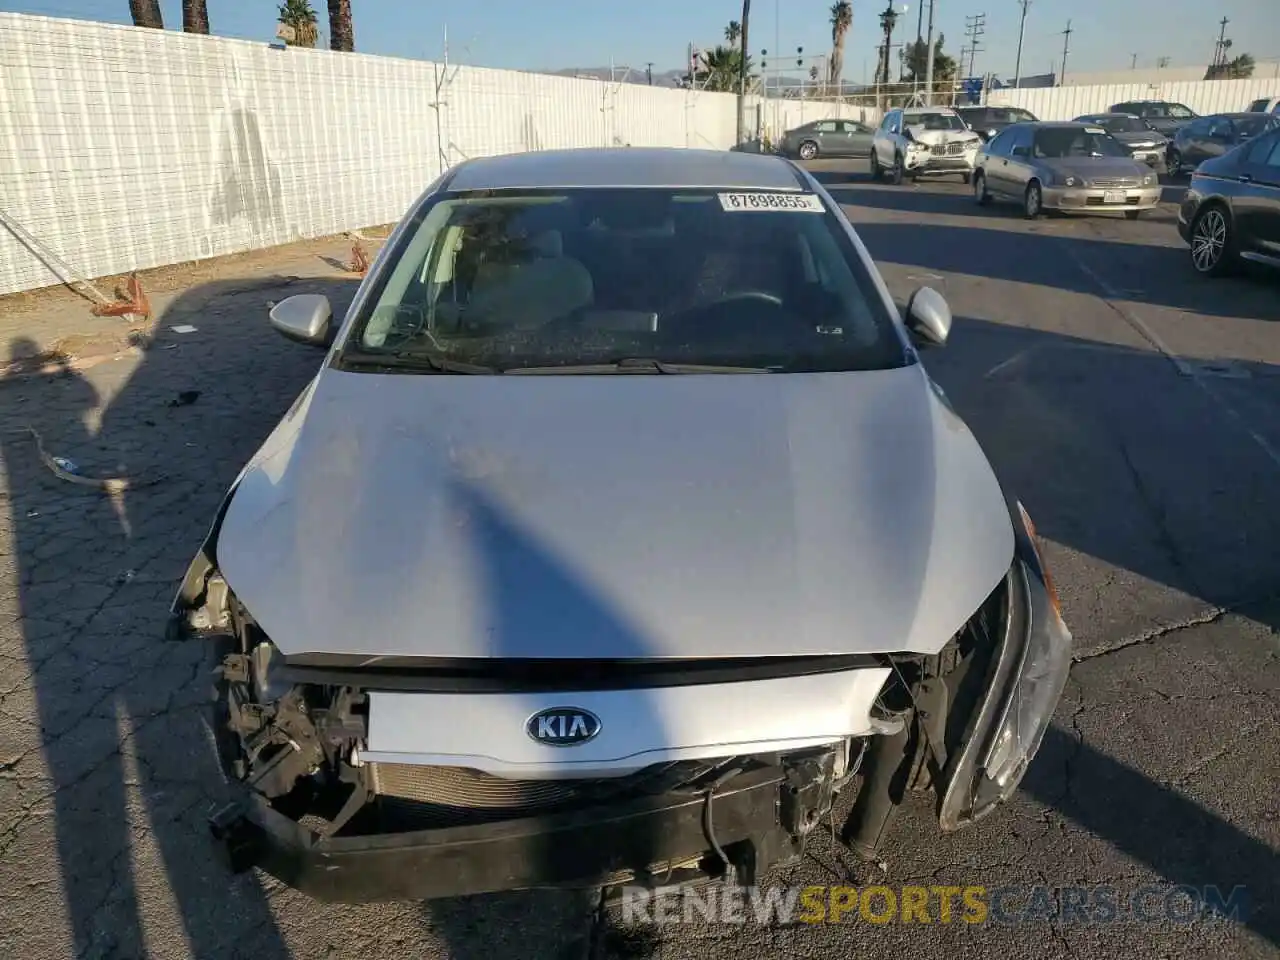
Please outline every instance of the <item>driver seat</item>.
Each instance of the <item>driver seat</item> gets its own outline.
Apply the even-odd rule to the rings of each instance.
[[[558,230],[547,230],[531,237],[525,255],[517,259],[484,262],[478,268],[472,284],[467,310],[468,318],[513,329],[534,329],[591,305],[594,299],[594,287],[591,275],[582,263],[563,254],[563,238]]]

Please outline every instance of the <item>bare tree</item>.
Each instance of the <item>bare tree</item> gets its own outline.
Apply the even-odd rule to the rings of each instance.
[[[158,0],[129,0],[130,12],[135,26],[158,29],[164,29],[162,14]]]
[[[351,5],[351,0],[328,0],[328,4],[330,31],[330,49],[337,51],[354,52],[354,35]]]
[[[210,31],[206,0],[183,0],[182,4],[183,32],[208,35]]]

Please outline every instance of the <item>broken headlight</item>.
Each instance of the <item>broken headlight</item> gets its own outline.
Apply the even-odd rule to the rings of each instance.
[[[1041,743],[1065,685],[1071,661],[1071,636],[1061,616],[1056,591],[1036,546],[1034,526],[1019,503],[1017,510],[1019,547],[1010,579],[1004,633],[990,672],[987,689],[969,733],[946,780],[939,816],[943,830],[952,830],[979,819],[1014,792]]]

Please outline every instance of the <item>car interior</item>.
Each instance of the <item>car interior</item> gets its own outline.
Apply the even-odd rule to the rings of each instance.
[[[574,358],[595,348],[653,356],[655,351],[696,362],[709,351],[795,354],[867,347],[885,339],[886,324],[870,308],[866,280],[856,277],[826,216],[801,211],[725,212],[713,192],[680,194],[649,190],[591,190],[555,197],[448,199],[436,205],[404,250],[361,337],[363,347],[409,349],[423,339],[435,350],[550,352]]]

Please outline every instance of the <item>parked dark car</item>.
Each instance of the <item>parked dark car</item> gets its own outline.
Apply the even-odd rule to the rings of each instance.
[[[1111,106],[1108,112],[1135,115],[1146,121],[1155,129],[1167,136],[1173,136],[1181,126],[1197,118],[1197,114],[1184,105],[1179,103],[1156,100],[1144,100],[1119,103]]]
[[[864,157],[870,154],[874,130],[860,122],[842,119],[826,119],[812,122],[784,133],[778,148],[783,154],[809,160],[819,156],[838,157]]]
[[[975,106],[971,107],[959,107],[956,111],[970,128],[986,141],[1010,125],[1021,122],[1036,122],[1038,118],[1028,111],[1022,108],[998,106]]]
[[[1077,117],[1075,121],[1100,126],[1130,151],[1135,160],[1156,167],[1165,163],[1169,139],[1135,114],[1101,113]]]
[[[1189,244],[1193,267],[1201,274],[1214,277],[1229,272],[1241,259],[1280,267],[1280,129],[1274,128],[1221,156],[1203,162],[1193,175],[1179,211],[1179,233]]]
[[[1220,157],[1243,143],[1280,125],[1280,117],[1257,113],[1234,113],[1214,115],[1199,118],[1180,129],[1169,146],[1167,160],[1168,170],[1171,175],[1177,175],[1185,165],[1194,168],[1205,160]]]

